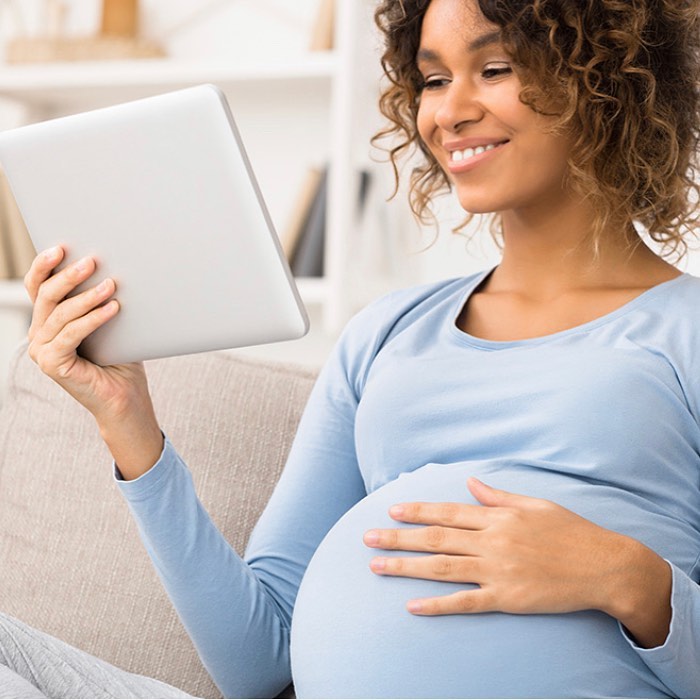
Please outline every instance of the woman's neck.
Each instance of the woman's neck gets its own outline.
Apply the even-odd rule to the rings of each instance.
[[[561,202],[558,206],[525,210],[510,210],[503,213],[504,250],[502,260],[489,281],[489,287],[495,291],[519,292],[535,300],[547,301],[564,292],[579,289],[648,287],[677,275],[678,271],[648,248],[633,227],[621,225],[611,228],[600,239],[598,257],[595,256],[590,236],[593,213],[588,202]]]

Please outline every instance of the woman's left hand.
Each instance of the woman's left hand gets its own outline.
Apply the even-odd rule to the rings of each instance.
[[[471,477],[467,483],[472,494],[482,505],[455,503],[404,503],[390,508],[390,515],[396,520],[426,527],[372,530],[365,534],[364,544],[381,549],[433,553],[423,557],[380,556],[373,559],[370,566],[376,574],[475,584],[479,587],[438,597],[409,601],[406,607],[415,614],[433,615],[495,611],[520,614],[572,612],[587,609],[601,610],[623,621],[635,618],[638,604],[650,602],[651,581],[658,583],[662,574],[661,600],[670,598],[670,568],[661,558],[636,540],[601,527],[563,507],[547,500],[515,494],[492,488]]]

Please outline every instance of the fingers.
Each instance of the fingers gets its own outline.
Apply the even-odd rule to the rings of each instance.
[[[483,563],[480,557],[441,555],[431,556],[407,557],[374,557],[370,563],[370,568],[375,574],[449,582],[466,583],[480,583],[482,579],[482,571]]]
[[[39,329],[35,332],[34,339],[40,343],[50,342],[54,338],[70,323],[85,315],[107,300],[115,292],[115,282],[109,278],[102,281],[98,285],[65,300],[56,306]]]
[[[470,530],[478,530],[487,527],[490,515],[487,510],[481,506],[461,503],[453,503],[416,502],[396,505],[390,508],[389,513],[394,519],[407,523],[439,525]]]
[[[364,543],[368,546],[381,549],[468,555],[479,553],[478,542],[478,533],[463,529],[449,528],[441,526],[428,526],[423,528],[372,530],[364,534]]]
[[[36,256],[24,278],[24,285],[33,304],[36,300],[39,287],[50,275],[52,271],[60,262],[64,256],[64,252],[62,248],[58,246],[53,248],[46,250]]]
[[[476,588],[471,590],[460,591],[450,595],[424,599],[417,599],[408,602],[406,607],[412,614],[430,616],[441,615],[489,612],[497,609],[494,603],[492,595],[485,588]]]
[[[541,500],[519,494],[515,494],[510,492],[494,488],[485,484],[474,477],[470,477],[467,481],[467,486],[474,497],[482,504],[489,507],[526,507],[529,505],[533,505]]]
[[[53,268],[46,270],[51,263],[39,261],[39,256],[33,264],[34,272],[30,271],[27,276],[28,280],[26,284],[30,295],[34,294],[34,304],[32,320],[29,333],[29,339],[33,338],[38,329],[42,328],[50,314],[54,311],[57,305],[63,301],[69,293],[93,274],[96,266],[94,259],[90,258],[84,258],[76,262],[57,273],[51,274]],[[58,260],[62,259],[61,255]]]
[[[457,583],[474,584],[474,588],[461,591],[449,595],[408,601],[407,608],[413,614],[430,616],[435,615],[460,614],[493,611],[498,609],[497,601],[490,591],[483,587],[484,579],[482,572],[483,562],[479,557],[455,557],[441,555],[437,556],[397,558],[374,558],[369,566],[374,573],[380,574]]]
[[[79,345],[84,339],[118,313],[119,303],[113,299],[106,304],[98,307],[66,324],[50,342],[40,343],[35,340],[30,343],[29,353],[32,358],[47,375],[56,378],[67,377],[77,358],[76,352]]]
[[[58,247],[43,252],[35,258],[25,278],[25,285],[34,305],[32,319],[28,335],[30,341],[29,354],[45,373],[55,378],[66,377],[77,360],[76,350],[84,339],[116,314],[120,306],[115,300],[105,303],[115,291],[115,282],[109,278],[95,286],[71,297],[67,296],[93,274],[96,268],[96,261],[88,256],[55,273],[55,267],[66,257],[62,248]]]

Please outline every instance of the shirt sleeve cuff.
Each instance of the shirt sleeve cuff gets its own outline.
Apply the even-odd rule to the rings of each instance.
[[[698,588],[687,575],[672,563],[667,560],[672,572],[672,585],[671,600],[672,616],[668,636],[662,645],[650,648],[643,648],[638,645],[626,630],[622,624],[618,622],[620,630],[627,642],[646,663],[652,666],[656,664],[665,664],[676,658],[685,628],[686,609],[688,601],[692,596],[691,587]]]
[[[159,458],[155,464],[146,472],[137,478],[129,481],[124,479],[116,463],[113,461],[113,469],[114,479],[119,489],[128,500],[132,501],[145,499],[157,492],[167,481],[168,476],[172,474],[176,466],[180,464],[181,460],[169,439],[164,433],[164,446]]]

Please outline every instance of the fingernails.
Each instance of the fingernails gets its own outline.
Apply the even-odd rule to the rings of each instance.
[[[99,284],[98,284],[96,288],[96,292],[99,294],[105,293],[108,289],[111,281],[109,278],[104,280]]]
[[[78,273],[82,273],[86,271],[88,267],[89,258],[85,257],[76,262],[74,268]]]
[[[412,613],[416,613],[420,612],[423,608],[421,601],[409,601],[407,604],[408,611]]]
[[[368,531],[364,536],[364,542],[369,545],[376,545],[379,541],[379,533],[376,531]]]
[[[386,570],[386,558],[379,557],[371,560],[371,567],[374,571],[378,571],[380,572]]]
[[[49,260],[55,259],[58,255],[60,248],[57,246],[51,248],[44,251],[43,254],[44,259],[48,261]]]
[[[389,510],[389,514],[393,517],[398,518],[404,515],[404,507],[401,505],[394,505]]]

